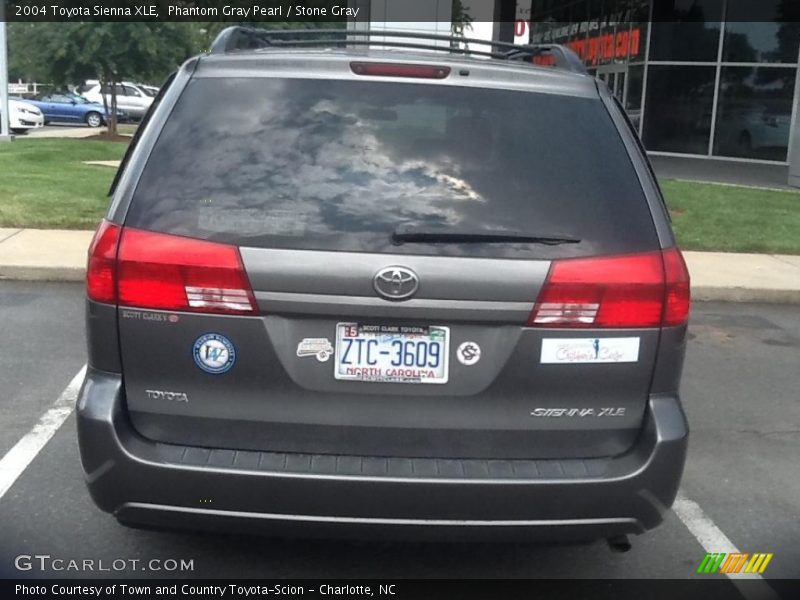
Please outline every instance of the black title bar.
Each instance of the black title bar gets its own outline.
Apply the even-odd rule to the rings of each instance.
[[[386,0],[386,11],[381,8],[385,3],[368,0],[0,0],[5,3],[5,20],[12,22],[71,22],[94,21],[165,22],[191,21],[244,23],[251,22],[296,24],[300,23],[393,22],[424,22],[447,21],[451,13],[443,2],[422,2],[403,0]],[[589,20],[589,2],[585,0],[586,12],[576,9],[568,13],[558,10],[559,4],[547,4],[548,12],[540,14],[537,10],[517,11],[516,0],[470,0],[460,5],[468,22],[487,22],[514,19],[537,22],[575,23]],[[694,22],[720,20],[722,15],[706,14],[694,8],[687,10],[687,4],[681,0],[653,0],[653,11],[642,10],[648,6],[638,0],[615,5],[615,12],[597,17],[607,21],[645,20]],[[728,11],[728,21],[750,21],[789,22],[800,21],[800,2],[788,2],[779,9],[768,10],[757,0],[727,0],[736,3],[736,11]],[[582,6],[570,0],[563,0],[563,5]],[[382,14],[370,14],[371,7]]]

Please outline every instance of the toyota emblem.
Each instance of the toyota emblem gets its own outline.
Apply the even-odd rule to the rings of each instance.
[[[407,268],[398,266],[391,266],[380,270],[374,277],[374,288],[379,295],[390,300],[401,300],[406,299],[412,296],[417,292],[419,285],[419,280],[416,274],[411,270]]]

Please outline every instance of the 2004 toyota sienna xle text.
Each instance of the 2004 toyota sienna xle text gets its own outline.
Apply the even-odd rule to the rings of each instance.
[[[162,90],[123,163],[110,208],[90,248],[87,282],[88,373],[78,401],[78,430],[83,467],[94,502],[126,524],[249,531],[427,537],[610,538],[654,528],[672,504],[682,475],[688,430],[678,393],[689,309],[689,278],[653,173],[624,114],[604,85],[585,73],[570,52],[557,47],[492,47],[489,58],[422,49],[377,49],[355,44],[300,48],[237,27],[222,33],[209,54],[188,60]],[[557,67],[531,65],[531,57],[557,58]]]

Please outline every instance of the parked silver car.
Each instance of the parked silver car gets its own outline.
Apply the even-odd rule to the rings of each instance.
[[[127,82],[116,84],[117,108],[133,118],[139,119],[143,117],[153,101],[153,96],[141,89],[137,85]],[[103,104],[103,95],[108,106],[110,106],[112,100],[110,86],[103,87],[100,83],[96,83],[81,93],[88,101]]]

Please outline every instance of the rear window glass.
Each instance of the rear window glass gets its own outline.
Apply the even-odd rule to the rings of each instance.
[[[419,83],[261,78],[209,78],[190,81],[160,135],[139,182],[126,220],[129,226],[256,247],[522,258],[635,252],[658,247],[652,219],[630,159],[606,109],[599,100],[547,94]],[[464,231],[509,230],[541,235],[557,234],[580,238],[583,242],[552,247],[526,243],[472,244],[391,243],[391,233],[400,225]]]

